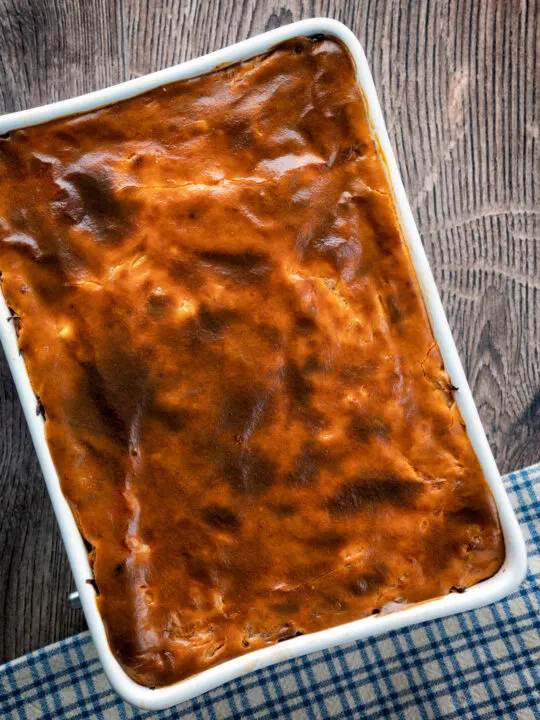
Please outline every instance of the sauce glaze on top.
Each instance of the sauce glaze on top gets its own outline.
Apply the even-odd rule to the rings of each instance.
[[[389,607],[430,599],[473,584],[497,572],[505,553],[496,509],[458,412],[397,222],[383,166],[370,132],[352,62],[344,47],[332,39],[294,39],[255,59],[200,77],[172,84],[105,108],[15,132],[0,141],[0,264],[4,295],[18,318],[20,347],[46,418],[47,438],[64,491],[91,552],[99,605],[114,653],[132,678],[149,686],[166,685],[245,652],[294,636],[350,621]]]

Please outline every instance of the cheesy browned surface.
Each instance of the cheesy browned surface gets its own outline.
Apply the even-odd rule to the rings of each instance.
[[[18,318],[20,347],[46,418],[47,439],[66,495],[89,546],[101,612],[113,651],[132,679],[153,687],[168,684],[238,655],[288,638],[462,589],[494,574],[503,562],[504,546],[495,506],[466,433],[429,324],[388,191],[384,168],[369,130],[363,101],[347,51],[337,41],[299,39],[282,44],[262,57],[205,76],[172,84],[109,107],[13,133],[0,141],[0,266],[4,296]]]

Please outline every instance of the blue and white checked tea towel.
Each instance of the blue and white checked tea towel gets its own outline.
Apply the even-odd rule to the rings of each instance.
[[[519,592],[503,601],[481,610],[401,630],[384,636],[317,653],[247,675],[198,698],[161,713],[141,712],[122,702],[111,689],[103,673],[88,632],[78,635],[0,667],[0,717],[12,719],[71,718],[83,719],[172,718],[211,720],[250,718],[257,720],[349,718],[383,718],[472,720],[477,718],[540,719],[540,464],[506,476],[505,482],[528,543],[529,573]]]

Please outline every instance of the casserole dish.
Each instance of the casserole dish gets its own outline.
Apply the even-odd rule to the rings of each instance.
[[[35,399],[18,349],[15,330],[7,323],[8,311],[4,304],[0,330],[4,346],[21,398],[66,545],[84,610],[106,672],[114,687],[124,698],[143,708],[160,709],[202,693],[229,679],[272,663],[345,641],[369,636],[416,622],[472,608],[494,601],[516,587],[524,573],[525,561],[523,541],[482,430],[456,352],[397,171],[365,58],[358,43],[347,28],[336,22],[327,20],[310,20],[274,31],[192,62],[80,98],[4,117],[0,121],[1,133],[107,105],[176,80],[200,75],[215,69],[257,56],[284,40],[301,36],[325,35],[337,38],[347,47],[356,65],[358,82],[365,98],[372,131],[386,164],[394,202],[413,265],[418,278],[435,337],[453,385],[458,388],[456,399],[497,506],[504,535],[506,550],[505,562],[496,575],[461,594],[443,597],[393,613],[374,616],[304,636],[236,658],[169,686],[154,690],[138,684],[128,677],[114,657],[107,642],[104,625],[96,607],[92,574],[83,540],[61,489],[45,439],[43,418],[35,416]]]

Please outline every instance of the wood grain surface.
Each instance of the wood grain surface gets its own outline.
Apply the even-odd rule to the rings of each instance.
[[[540,461],[540,203],[539,108],[540,86],[540,5],[533,0],[365,0],[276,2],[223,0],[181,2],[177,0],[0,0],[0,112],[14,111],[83,93],[174,64],[255,34],[305,17],[330,16],[346,22],[360,38],[370,63],[404,181],[485,428],[502,472]],[[0,356],[0,663],[85,628],[81,612],[68,610],[66,599],[72,580],[51,507],[7,366]]]

